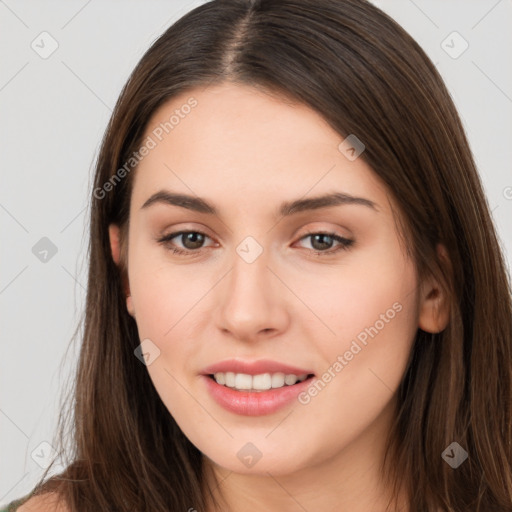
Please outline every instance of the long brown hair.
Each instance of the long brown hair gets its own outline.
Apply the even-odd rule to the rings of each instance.
[[[355,133],[367,146],[362,157],[386,185],[405,218],[404,232],[407,246],[421,276],[436,275],[450,293],[451,315],[448,327],[439,334],[428,334],[419,328],[399,390],[399,402],[382,471],[387,483],[394,488],[406,481],[412,511],[512,511],[512,311],[510,282],[475,163],[456,109],[437,70],[416,42],[392,19],[365,0],[214,0],[192,10],[169,28],[144,55],[122,91],[105,134],[97,162],[91,201],[88,287],[83,337],[75,385],[70,394],[70,407],[59,417],[59,445],[64,453],[64,436],[70,436],[72,449],[66,470],[36,487],[36,493],[54,490],[64,497],[70,510],[152,511],[205,510],[207,498],[201,453],[183,434],[157,394],[146,369],[133,354],[140,342],[134,319],[126,312],[123,284],[126,268],[118,268],[111,258],[108,225],[117,222],[126,234],[134,168],[113,178],[139,148],[150,117],[164,102],[194,87],[232,81],[283,94],[315,109],[342,137]],[[454,441],[467,451],[469,457],[455,470],[440,455]],[[447,249],[451,271],[436,257],[436,246],[441,242]]]

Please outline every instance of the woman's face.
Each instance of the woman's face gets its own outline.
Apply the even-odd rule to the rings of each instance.
[[[339,150],[342,138],[316,112],[303,105],[278,100],[247,86],[225,84],[184,93],[160,108],[149,122],[133,184],[128,241],[129,310],[136,320],[149,375],[165,405],[189,440],[216,465],[238,473],[283,474],[321,464],[343,454],[356,460],[365,453],[377,455],[392,417],[395,393],[403,375],[418,324],[419,299],[415,267],[401,247],[386,188],[357,152]],[[208,376],[217,372],[218,383]]]

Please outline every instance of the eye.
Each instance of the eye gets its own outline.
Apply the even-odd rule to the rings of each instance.
[[[354,242],[354,240],[345,238],[334,233],[326,232],[310,232],[299,240],[310,239],[314,254],[318,255],[331,254],[338,252],[340,250],[348,249]],[[338,242],[338,246],[334,249],[330,249],[334,242]]]
[[[210,238],[206,234],[199,231],[179,231],[166,235],[158,240],[158,242],[163,244],[175,253],[188,255],[194,252],[199,252],[203,248],[203,244],[206,238]],[[175,237],[182,241],[184,248],[176,247],[171,242]]]

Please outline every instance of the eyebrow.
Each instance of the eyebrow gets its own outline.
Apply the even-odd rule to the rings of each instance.
[[[301,212],[342,205],[361,205],[369,208],[378,211],[378,205],[374,202],[365,198],[353,196],[349,194],[338,192],[328,194],[305,199],[299,199],[282,203],[278,210],[279,214],[284,217]],[[148,198],[140,209],[144,209],[154,204],[165,204],[177,206],[201,213],[212,215],[218,215],[218,211],[212,204],[201,198],[180,193],[176,193],[166,190],[160,190]]]

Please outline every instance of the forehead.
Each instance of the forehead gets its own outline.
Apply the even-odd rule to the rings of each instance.
[[[135,173],[132,202],[140,207],[148,197],[163,188],[212,199],[220,197],[243,209],[251,208],[253,201],[260,208],[266,206],[275,210],[275,203],[308,195],[314,196],[328,192],[341,192],[366,197],[383,206],[386,202],[386,191],[375,173],[361,158],[351,161],[337,148],[343,139],[318,113],[307,106],[282,97],[272,96],[250,86],[229,83],[192,89],[173,98],[158,109],[148,123],[144,137],[145,142],[151,140],[151,149],[141,160]]]

